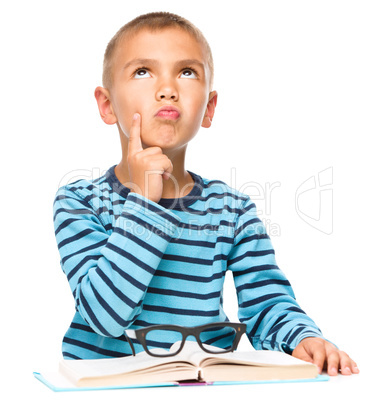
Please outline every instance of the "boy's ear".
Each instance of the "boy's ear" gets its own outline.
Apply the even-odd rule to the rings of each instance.
[[[209,95],[209,99],[206,110],[201,126],[205,128],[209,128],[211,126],[213,117],[215,112],[215,110],[217,103],[217,93],[216,91],[212,91]]]
[[[103,121],[107,124],[111,125],[116,123],[117,119],[111,104],[109,91],[105,88],[101,87],[97,87],[94,93],[98,106],[100,115]]]

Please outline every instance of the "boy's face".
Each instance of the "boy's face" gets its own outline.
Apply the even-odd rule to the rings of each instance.
[[[201,44],[192,36],[184,30],[176,28],[168,28],[154,32],[144,29],[124,40],[117,48],[112,71],[113,83],[108,96],[111,106],[111,110],[116,119],[110,123],[117,123],[121,132],[128,137],[134,113],[138,112],[141,116],[141,137],[144,147],[157,146],[163,149],[176,149],[188,143],[196,134],[200,126],[209,127],[213,116],[215,103],[217,96],[215,92],[209,94],[209,84],[210,74],[207,62],[207,55]]]

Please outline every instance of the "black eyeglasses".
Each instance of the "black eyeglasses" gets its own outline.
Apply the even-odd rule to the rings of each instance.
[[[155,325],[135,330],[125,330],[125,336],[132,350],[132,355],[136,355],[134,343],[141,344],[145,351],[150,355],[156,357],[164,357],[173,356],[179,353],[184,347],[185,341],[188,336],[194,336],[198,344],[203,351],[216,354],[230,352],[236,350],[241,337],[245,332],[246,328],[246,324],[241,323],[219,322],[193,327],[186,327],[174,325]]]

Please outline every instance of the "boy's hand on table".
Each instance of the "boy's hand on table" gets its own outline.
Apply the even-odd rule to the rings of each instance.
[[[324,368],[327,369],[327,375],[334,376],[338,374],[339,369],[343,375],[358,374],[359,370],[356,364],[345,352],[341,351],[331,343],[321,338],[312,337],[303,339],[292,352],[292,356],[293,356],[302,360],[310,362],[317,366],[320,374]]]
[[[150,147],[143,150],[141,139],[141,116],[138,114],[134,114],[133,121],[129,134],[128,153],[127,159],[130,178],[130,187],[133,192],[144,196],[152,201],[157,202],[161,199],[163,190],[163,179],[168,180],[173,170],[173,166],[171,160],[163,153],[161,148],[157,147]]]

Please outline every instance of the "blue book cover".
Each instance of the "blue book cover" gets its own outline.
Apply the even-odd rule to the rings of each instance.
[[[59,373],[54,373],[42,374],[34,371],[34,376],[42,383],[55,392],[89,391],[123,389],[139,388],[158,387],[168,387],[189,386],[232,385],[264,384],[273,383],[311,382],[320,382],[329,380],[329,376],[325,375],[319,375],[315,378],[309,379],[281,380],[253,381],[226,381],[204,382],[168,382],[148,384],[135,384],[116,386],[90,387],[76,387],[65,378],[60,376]]]

